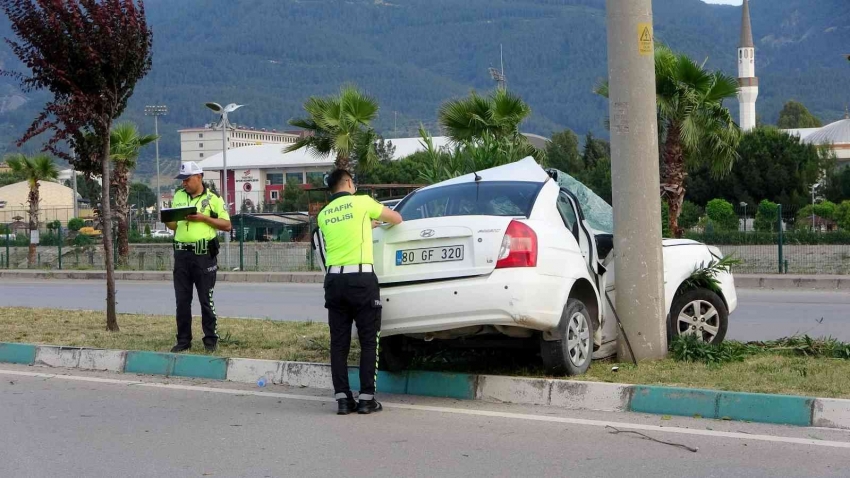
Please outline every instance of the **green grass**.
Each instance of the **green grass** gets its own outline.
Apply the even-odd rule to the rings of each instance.
[[[850,345],[830,339],[814,339],[807,337],[795,337],[777,341],[743,344],[728,340],[720,348],[686,340],[673,342],[669,358],[660,361],[622,364],[612,360],[595,361],[585,376],[569,378],[587,381],[674,386],[735,391],[785,394],[850,399]],[[103,312],[18,308],[0,308],[0,342],[12,342],[167,352],[175,342],[176,327],[174,317],[127,314],[120,314],[118,320],[121,330],[115,333],[105,331],[105,316]],[[329,337],[327,325],[319,323],[219,318],[218,327],[221,338],[216,356],[328,363],[329,359]],[[511,375],[531,377],[568,378],[547,374],[535,353],[506,350],[444,350],[417,357],[413,368],[425,370]],[[202,354],[200,320],[196,317],[193,323],[194,347],[190,353]],[[359,361],[359,348],[356,340],[352,340],[351,365]],[[618,371],[611,371],[616,364]]]
[[[174,345],[176,338],[176,323],[174,317],[130,314],[119,314],[118,320],[120,331],[112,333],[105,330],[105,312],[18,308],[0,308],[0,341],[116,349],[167,352]],[[329,335],[327,325],[313,322],[286,322],[266,320],[219,318],[217,326],[220,337],[218,356],[313,362],[329,362]],[[200,317],[193,320],[193,348],[190,353],[204,353]],[[353,340],[350,358],[354,364],[359,358],[359,348],[357,342]]]

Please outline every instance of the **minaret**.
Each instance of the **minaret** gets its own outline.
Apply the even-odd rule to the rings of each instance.
[[[739,91],[738,96],[740,108],[740,120],[739,125],[743,131],[748,131],[756,127],[756,102],[758,95],[758,79],[755,74],[755,49],[753,39],[748,0],[743,0],[742,24],[740,44],[738,51],[738,75]]]

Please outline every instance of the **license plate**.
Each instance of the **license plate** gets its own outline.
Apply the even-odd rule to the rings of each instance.
[[[396,266],[431,263],[458,261],[462,261],[464,257],[464,246],[458,245],[456,246],[448,246],[428,248],[404,250],[398,250],[396,253]]]

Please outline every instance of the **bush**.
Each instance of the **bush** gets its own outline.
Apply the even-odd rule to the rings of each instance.
[[[90,237],[86,235],[82,234],[78,234],[74,239],[72,243],[75,246],[88,246],[93,244],[94,240]]]
[[[838,205],[836,209],[835,215],[835,219],[841,229],[845,230],[850,231],[850,200],[845,200]]]
[[[145,226],[144,233],[146,237],[151,237],[151,229],[149,224],[146,224]]]
[[[701,362],[707,365],[719,365],[725,363],[742,361],[748,356],[760,352],[757,347],[733,341],[725,341],[719,344],[709,344],[699,339],[695,335],[675,336],[670,345],[672,358],[677,361],[690,362]]]
[[[686,229],[692,228],[698,224],[700,218],[705,212],[697,205],[689,201],[684,201],[679,219],[679,224],[681,228]]]
[[[706,215],[712,222],[715,229],[737,231],[739,228],[739,220],[731,203],[722,199],[712,199],[706,206]]]
[[[777,225],[778,205],[775,203],[767,200],[763,200],[759,203],[754,222],[754,230],[761,232],[778,232]]]
[[[67,226],[70,231],[78,232],[85,224],[84,220],[83,220],[79,218],[73,218],[68,221],[68,225]]]

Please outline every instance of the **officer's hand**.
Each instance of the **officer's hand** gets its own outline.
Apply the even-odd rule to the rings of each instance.
[[[372,227],[373,229],[379,227],[381,224],[381,222],[376,220],[372,220]]]
[[[186,220],[192,222],[206,222],[208,216],[206,216],[202,214],[191,214],[186,216]]]

